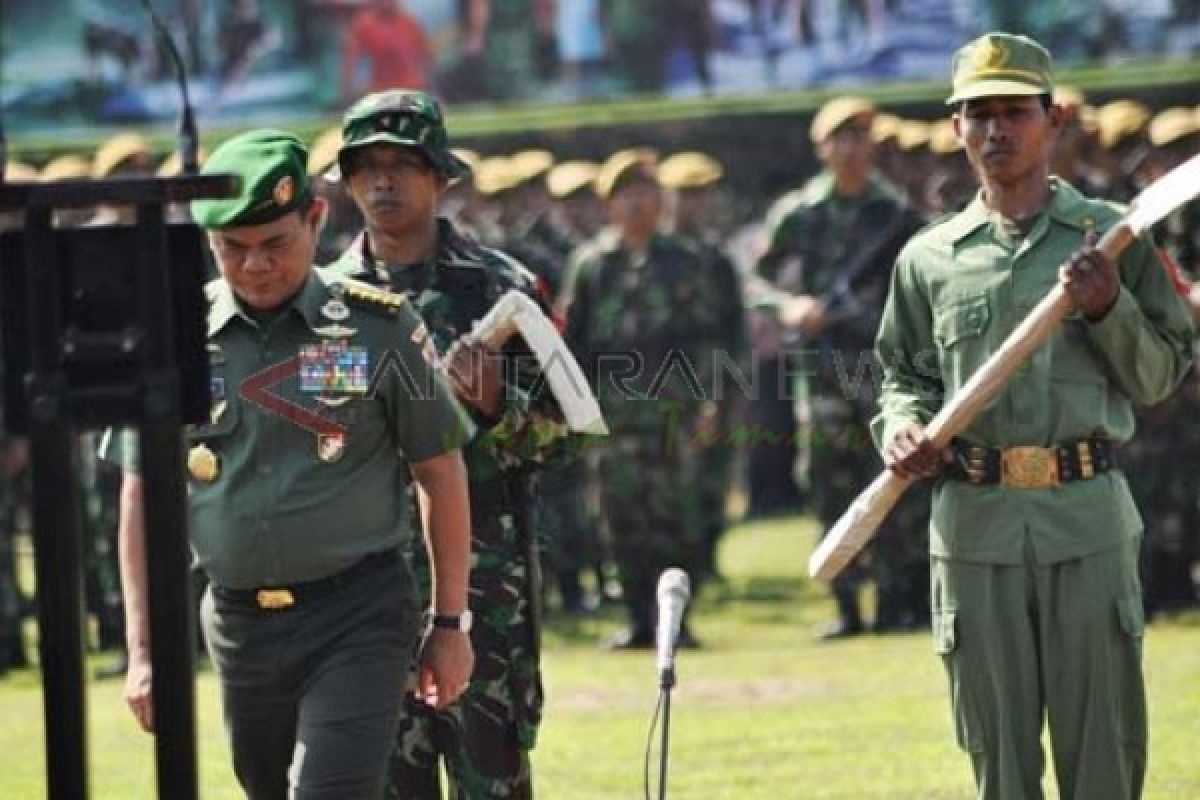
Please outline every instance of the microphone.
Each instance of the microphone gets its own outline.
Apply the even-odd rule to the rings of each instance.
[[[672,567],[661,572],[657,587],[658,619],[656,635],[656,646],[657,654],[656,665],[659,672],[662,688],[669,688],[674,685],[674,654],[683,615],[690,598],[690,583],[687,573],[680,568]]]

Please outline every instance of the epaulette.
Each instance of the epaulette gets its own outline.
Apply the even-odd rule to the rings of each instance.
[[[404,295],[388,291],[361,281],[343,276],[338,276],[329,281],[329,287],[340,287],[342,300],[350,307],[384,314],[388,316],[396,316],[400,310],[408,301]]]

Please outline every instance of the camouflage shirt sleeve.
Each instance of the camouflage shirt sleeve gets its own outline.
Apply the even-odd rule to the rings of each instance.
[[[481,420],[481,445],[489,450],[503,467],[508,468],[556,463],[562,460],[568,449],[569,434],[561,409],[548,387],[536,358],[522,338],[513,336],[503,348],[503,382],[501,411],[494,420]],[[551,311],[546,301],[536,290],[536,278],[524,266],[509,256],[494,250],[486,250],[485,255],[493,267],[499,295],[515,288],[535,300],[547,317],[551,318]]]

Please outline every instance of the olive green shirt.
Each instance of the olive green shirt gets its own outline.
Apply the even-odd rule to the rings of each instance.
[[[425,330],[407,301],[395,307],[347,298],[339,309],[327,283],[344,280],[315,270],[294,300],[265,326],[243,310],[224,281],[211,283],[208,334],[213,403],[210,423],[187,430],[188,448],[206,447],[218,458],[218,475],[208,483],[189,474],[190,535],[196,562],[216,585],[233,588],[285,585],[335,574],[369,554],[408,543],[413,524],[404,494],[409,480],[406,461],[419,462],[459,448],[470,435],[470,422],[422,351]],[[127,430],[105,455],[133,472],[137,469],[136,436]],[[335,358],[313,354],[312,346],[345,344],[352,352],[334,370]],[[327,436],[323,453],[318,449],[319,435]]]
[[[1121,217],[1119,207],[1084,197],[1066,183],[1053,179],[1049,206],[1025,235],[987,209],[980,194],[964,211],[928,228],[911,240],[898,258],[876,344],[883,371],[881,410],[873,422],[873,434],[881,450],[910,421],[928,422],[948,398],[953,396],[1057,282],[1057,270],[1081,244],[1089,227],[1104,231]],[[1102,320],[1092,323],[1074,311],[960,435],[965,441],[991,447],[1046,446],[1088,436],[1126,442],[1134,433],[1134,407],[1158,403],[1176,387],[1190,363],[1192,328],[1191,317],[1148,241],[1137,240],[1118,261],[1122,285],[1116,303]],[[1099,551],[1141,531],[1141,522],[1123,475],[1114,471],[1054,488],[1025,490],[941,480],[935,492],[931,530],[932,555],[985,563],[1020,564],[1027,537],[1039,563],[1050,563]]]

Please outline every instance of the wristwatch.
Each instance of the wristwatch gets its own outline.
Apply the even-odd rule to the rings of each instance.
[[[456,630],[467,633],[471,630],[473,619],[473,613],[468,609],[459,614],[447,614],[429,613],[429,623],[432,628],[438,628]]]

